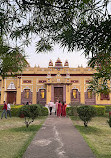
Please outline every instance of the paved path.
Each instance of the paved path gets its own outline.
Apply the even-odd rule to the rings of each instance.
[[[24,155],[23,158],[95,158],[91,150],[85,142],[83,138],[73,125],[71,120],[67,117],[63,118],[59,118],[55,116],[54,115],[49,116],[46,120],[42,127],[37,133],[35,137],[27,149],[27,150]]]

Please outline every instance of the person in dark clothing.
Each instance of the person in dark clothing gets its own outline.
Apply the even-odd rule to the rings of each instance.
[[[1,115],[1,119],[2,119],[4,114],[5,114],[5,118],[7,119],[7,105],[5,101],[4,102],[4,106],[2,110],[3,110],[3,111]]]

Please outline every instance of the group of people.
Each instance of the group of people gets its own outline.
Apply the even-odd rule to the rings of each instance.
[[[55,108],[55,114],[56,115],[59,117],[61,116],[65,117],[66,115],[66,110],[67,104],[64,102],[61,103],[61,102],[57,100],[55,104],[55,106],[54,108],[54,104],[51,100],[48,105],[50,113],[51,116],[52,112],[52,109]]]
[[[6,104],[5,100],[4,103],[4,105],[2,110],[3,110],[2,114],[1,115],[1,120],[3,117],[5,113],[5,117],[7,120],[7,116],[8,114],[10,118],[11,116],[11,108],[10,103]]]

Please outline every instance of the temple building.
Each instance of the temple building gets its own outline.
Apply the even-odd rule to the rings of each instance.
[[[58,58],[56,62],[54,64],[52,60],[49,61],[49,64],[47,68],[36,67],[28,67],[20,74],[16,75],[16,77],[10,77],[12,76],[7,77],[3,80],[1,76],[0,79],[0,104],[3,104],[4,99],[7,103],[17,104],[17,105],[21,104],[25,104],[28,102],[32,104],[38,104],[38,103],[43,105],[47,104],[51,100],[55,103],[57,99],[65,102],[68,104],[79,102],[80,103],[90,105],[98,105],[111,104],[111,93],[106,95],[102,94],[98,95],[100,96],[94,94],[89,88],[89,84],[92,77],[95,71],[89,67],[83,68],[82,66],[77,68],[73,68],[69,67],[69,64],[67,60],[63,64],[59,58]]]

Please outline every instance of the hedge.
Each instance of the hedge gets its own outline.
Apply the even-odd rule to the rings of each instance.
[[[25,105],[11,105],[11,116],[13,116],[18,117],[19,115],[20,108],[24,106]],[[47,116],[48,114],[48,109],[47,108],[42,106],[38,104],[34,104],[37,105],[38,109],[37,112],[39,117],[40,116]],[[0,105],[0,112],[2,110],[3,106],[4,105]],[[30,104],[29,106],[31,106]]]
[[[111,112],[111,105],[104,105],[106,108],[106,112],[105,110],[106,113]]]
[[[91,106],[95,108],[96,112],[96,116],[103,116],[104,115],[106,110],[106,106],[92,105]],[[69,116],[77,116],[77,107],[71,106],[72,107],[67,107],[66,110],[66,114]],[[84,105],[80,106],[81,107]],[[89,106],[91,105],[86,105]]]
[[[66,114],[69,116],[77,116],[78,115],[77,112],[77,107],[75,106],[70,106],[72,107],[67,107],[66,110]]]
[[[19,114],[19,109],[24,105],[17,105],[15,106],[11,106],[11,116],[18,116]]]
[[[103,116],[105,113],[106,107],[105,106],[93,105],[94,109],[95,107],[96,112],[96,116]]]
[[[48,114],[48,109],[46,107],[42,107],[42,116],[47,116]]]

